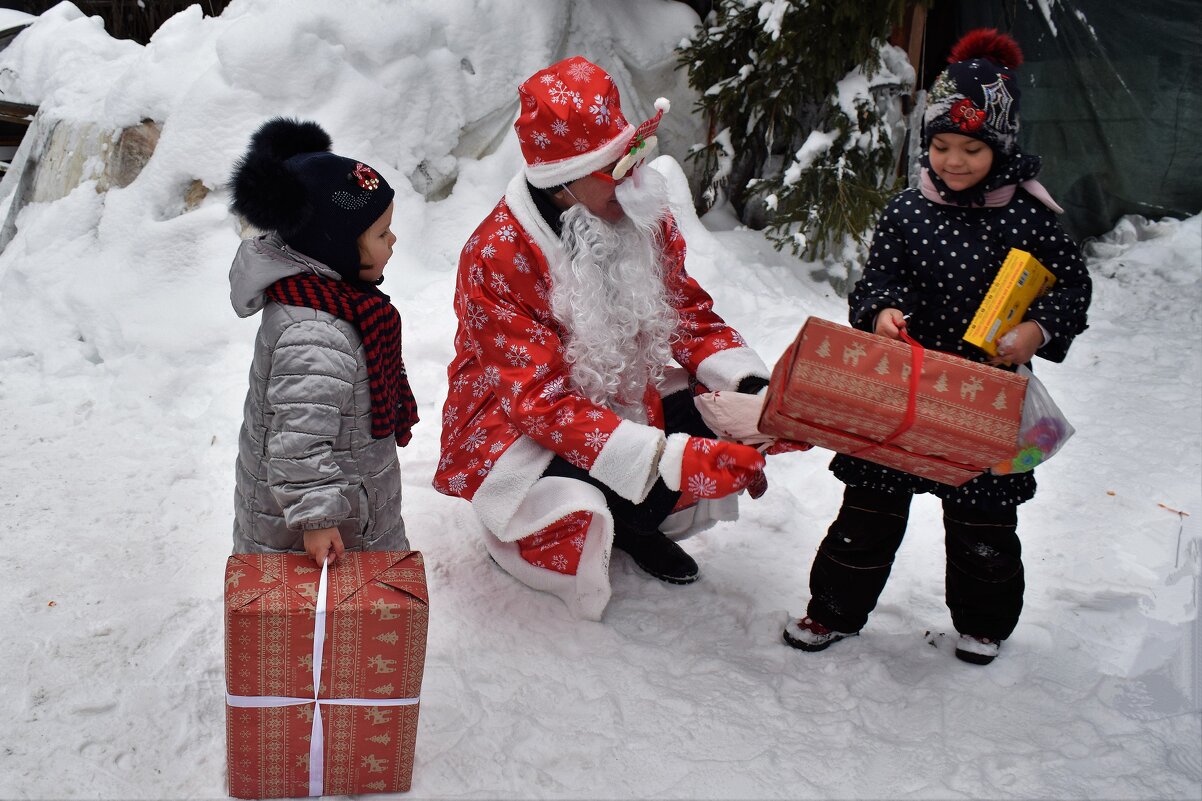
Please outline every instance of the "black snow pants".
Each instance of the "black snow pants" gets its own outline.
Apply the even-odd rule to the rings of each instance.
[[[811,597],[807,613],[814,621],[839,632],[857,632],[864,626],[884,587],[906,529],[912,495],[848,486],[838,515],[818,549],[810,574]],[[1012,632],[1021,612],[1025,585],[1020,543],[1016,533],[1017,508],[1013,506],[988,510],[943,502],[946,558],[946,602],[958,633],[1004,641]]]

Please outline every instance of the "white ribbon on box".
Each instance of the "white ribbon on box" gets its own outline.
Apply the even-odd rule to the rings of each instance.
[[[318,699],[323,650],[325,639],[329,565],[327,560],[322,566],[315,609],[315,623],[313,653],[313,678],[314,698],[267,696],[235,696],[227,693],[227,705],[240,708],[259,708],[293,706],[314,703],[314,711],[310,742],[309,779],[309,796],[322,796],[324,788],[324,729],[321,713],[321,704],[349,706],[404,706],[418,704],[419,697],[375,699],[350,698]]]

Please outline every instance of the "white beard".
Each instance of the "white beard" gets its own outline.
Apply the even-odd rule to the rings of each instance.
[[[680,318],[668,302],[665,293],[660,225],[667,208],[667,184],[657,171],[641,168],[638,183],[631,179],[618,186],[618,197],[628,217],[615,225],[603,221],[578,203],[562,214],[563,232],[561,236],[568,260],[550,264],[552,314],[566,331],[565,356],[574,389],[593,402],[619,410],[640,406],[648,383],[659,383],[672,356],[670,346]]]

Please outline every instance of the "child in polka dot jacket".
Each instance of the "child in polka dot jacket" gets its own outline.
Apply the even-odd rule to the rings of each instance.
[[[864,272],[849,298],[851,325],[896,339],[903,329],[924,346],[1013,370],[1036,355],[1054,362],[1063,361],[1074,338],[1085,329],[1092,284],[1078,248],[1055,219],[1060,209],[1035,179],[1041,161],[1017,147],[1019,92],[1015,72],[1023,57],[1014,40],[993,30],[971,31],[953,48],[948,67],[933,84],[924,117],[921,186],[903,191],[890,201],[875,231]],[[842,507],[817,552],[810,574],[811,597],[805,617],[788,623],[783,638],[793,647],[816,652],[861,630],[882,591],[906,529],[912,495],[930,491],[942,500],[946,539],[946,601],[959,636],[955,655],[969,663],[988,664],[1017,624],[1023,601],[1024,574],[1017,528],[1017,507],[1035,495],[1034,474],[983,475],[957,488],[944,485],[841,454],[830,467],[846,486]],[[1010,248],[1031,251],[1058,279],[1050,292],[1034,302],[1023,320],[1001,343],[994,359],[961,339]]]

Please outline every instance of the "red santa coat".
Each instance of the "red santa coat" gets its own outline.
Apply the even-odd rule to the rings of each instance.
[[[505,196],[469,238],[461,253],[454,302],[458,322],[454,358],[448,367],[449,391],[443,411],[441,457],[433,484],[438,491],[471,500],[479,518],[493,535],[508,543],[532,533],[571,508],[528,514],[515,526],[515,513],[554,455],[560,455],[635,503],[643,500],[654,481],[665,438],[654,391],[642,420],[624,419],[608,407],[595,404],[570,389],[569,367],[563,359],[565,333],[551,314],[548,260],[566,258],[563,246],[535,207],[522,173],[508,187]],[[682,367],[710,390],[732,390],[747,376],[768,376],[767,368],[741,336],[714,312],[712,299],[685,270],[685,243],[674,218],[667,219],[664,230],[667,297],[681,318],[672,354]]]

